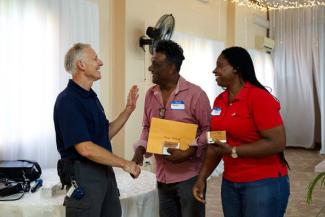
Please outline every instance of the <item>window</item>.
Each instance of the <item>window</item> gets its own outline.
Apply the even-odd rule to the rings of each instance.
[[[90,43],[96,50],[99,42],[99,25],[97,4],[84,0],[60,0],[56,1],[50,0],[20,1],[0,1],[0,73],[2,81],[0,87],[0,97],[1,101],[0,112],[0,160],[19,159],[37,160],[44,167],[56,167],[56,161],[59,157],[56,147],[55,135],[53,123],[53,107],[57,95],[66,86],[69,76],[64,70],[63,63],[64,54],[74,43],[79,42]]]
[[[217,95],[224,90],[218,86],[216,81],[215,76],[212,72],[215,68],[217,58],[221,52],[224,48],[224,43],[219,41],[211,40],[204,38],[197,37],[182,33],[175,33],[172,39],[181,45],[184,51],[185,60],[183,62],[180,73],[185,79],[201,87],[205,91],[209,98],[211,106],[212,106]]]

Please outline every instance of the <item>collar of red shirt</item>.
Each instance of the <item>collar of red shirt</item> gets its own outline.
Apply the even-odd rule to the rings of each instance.
[[[234,101],[239,101],[245,99],[247,96],[250,88],[254,88],[255,86],[248,82],[245,82],[244,86],[243,86],[237,94],[234,99]],[[229,93],[229,92],[227,89],[223,94],[222,99],[223,97],[223,101],[227,103],[229,98],[228,99]]]

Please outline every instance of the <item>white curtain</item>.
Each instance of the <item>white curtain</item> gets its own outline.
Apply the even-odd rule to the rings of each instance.
[[[66,86],[69,76],[64,70],[63,63],[64,55],[68,48],[77,42],[91,43],[98,52],[99,42],[99,25],[97,5],[86,0],[31,0],[27,1],[15,0],[0,0],[0,73],[2,80],[0,87],[0,97],[1,101],[0,112],[0,160],[25,159],[38,161],[43,168],[56,167],[56,162],[59,157],[56,147],[55,135],[53,123],[53,109],[56,96]]]
[[[325,7],[320,7],[316,8],[313,8],[312,13],[313,13],[312,18],[313,22],[312,23],[312,48],[313,60],[314,76],[315,80],[318,99],[319,104],[320,108],[321,120],[320,119],[321,127],[321,154],[325,154]]]
[[[277,94],[274,87],[274,68],[272,58],[270,54],[260,51],[253,49],[248,51],[253,61],[256,76],[259,82],[268,89],[271,93],[272,94],[277,97]]]
[[[312,148],[314,144],[315,124],[315,113],[314,90],[313,79],[316,78],[315,82],[318,84],[317,90],[321,107],[322,125],[322,151],[324,154],[324,132],[325,128],[324,115],[324,24],[324,7],[307,8],[282,10],[275,10],[270,12],[271,22],[271,37],[275,39],[276,44],[273,53],[275,72],[275,87],[282,105],[282,113],[285,123],[287,134],[287,145],[308,148]]]
[[[183,33],[176,32],[173,36],[173,40],[182,46],[184,53],[185,59],[183,62],[180,73],[184,78],[193,83],[200,86],[207,94],[209,98],[211,106],[213,104],[214,100],[218,94],[219,94],[224,90],[217,85],[214,74],[212,72],[215,68],[217,59],[221,52],[224,48],[224,43],[219,41],[198,37]]]

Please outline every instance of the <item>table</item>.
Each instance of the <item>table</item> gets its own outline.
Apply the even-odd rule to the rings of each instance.
[[[158,217],[158,196],[156,186],[156,178],[153,173],[146,171],[142,171],[140,175],[137,179],[132,179],[130,175],[118,168],[114,168],[114,173],[115,171],[118,186],[120,193],[120,198],[122,210],[122,217]],[[48,198],[41,197],[41,188],[35,193],[26,193],[22,199],[15,201],[0,201],[0,217],[65,217],[65,209],[63,205],[64,193]],[[59,183],[59,178],[55,169],[44,169],[41,177],[43,180],[44,186]]]

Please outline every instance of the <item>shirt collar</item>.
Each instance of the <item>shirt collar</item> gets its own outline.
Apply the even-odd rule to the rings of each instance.
[[[74,92],[80,95],[85,98],[94,97],[98,96],[97,95],[93,90],[94,89],[91,89],[88,91],[84,89],[71,79],[70,79],[68,83],[68,88]]]
[[[253,85],[248,82],[244,82],[246,83],[244,85],[236,95],[234,99],[234,101],[239,100],[239,101],[245,99],[247,96],[249,89],[254,87],[254,85]],[[229,90],[226,90],[223,95],[223,98],[225,102],[228,102],[229,96]]]
[[[177,95],[179,92],[189,89],[189,82],[185,80],[182,76],[180,76],[177,83],[176,87],[173,93],[175,94],[173,95]],[[153,86],[152,90],[154,95],[162,94],[161,93],[161,91],[159,85],[154,85],[156,86]]]

